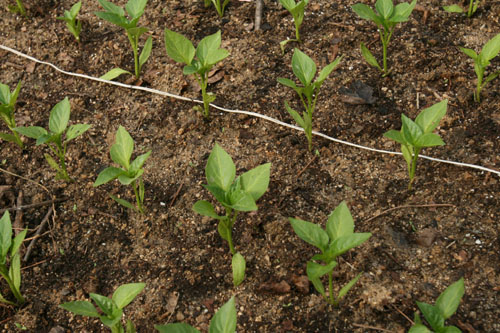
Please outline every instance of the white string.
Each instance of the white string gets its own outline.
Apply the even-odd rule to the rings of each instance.
[[[15,54],[19,56],[41,64],[48,65],[57,71],[67,75],[78,77],[126,88],[145,91],[151,93],[176,99],[201,104],[204,102],[199,100],[181,96],[158,90],[144,87],[130,85],[118,82],[103,79],[81,74],[66,71],[59,68],[53,64],[48,62],[42,61],[6,46],[0,44],[0,48],[7,51]],[[218,110],[231,113],[243,114],[258,118],[289,128],[299,131],[305,131],[300,127],[289,124],[262,114],[249,111],[228,109],[210,103],[210,106]],[[365,150],[380,153],[394,155],[402,155],[402,153],[383,150],[364,146],[352,143],[331,137],[319,132],[312,131],[313,134],[334,142]],[[420,158],[442,163],[450,164],[458,166],[471,168],[493,173],[500,176],[500,171],[477,165],[446,160],[431,157],[424,155],[419,155]]]

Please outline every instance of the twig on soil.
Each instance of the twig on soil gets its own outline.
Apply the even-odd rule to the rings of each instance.
[[[22,267],[21,270],[25,270],[39,265],[47,261],[49,259],[43,259],[45,260],[40,261],[28,266]]]
[[[393,255],[383,249],[379,249],[385,254],[393,261],[402,269],[404,269],[406,268],[395,259]]]
[[[45,233],[34,236],[27,238],[26,238],[22,241],[25,242],[38,238],[40,238],[50,233],[52,231],[46,231]]]
[[[0,214],[8,210],[11,211],[19,211],[25,209],[48,205],[48,204],[52,204],[58,202],[62,202],[68,200],[68,198],[58,198],[58,199],[42,201],[42,202],[30,204],[8,208],[0,209]]]
[[[455,205],[451,204],[423,204],[421,205],[404,205],[391,208],[384,211],[364,221],[364,223],[370,222],[371,221],[377,218],[390,212],[398,209],[413,208],[419,208],[440,207],[456,207]]]
[[[180,192],[184,184],[184,182],[182,182],[177,190],[173,196],[169,205],[169,210],[172,207]]]
[[[262,1],[264,0],[256,0],[255,16],[254,29],[256,31],[260,30],[262,15]]]
[[[35,243],[37,238],[36,236],[39,236],[48,220],[53,210],[53,206],[51,206],[40,224],[40,225],[36,233],[35,232],[35,237],[32,239],[28,247],[25,255],[23,259],[24,262],[28,261],[30,254]]]
[[[50,196],[52,197],[51,192],[44,186],[30,179],[26,178],[22,176],[11,172],[2,168],[0,168],[0,172],[1,171],[10,175],[13,176],[17,177],[32,183],[37,185],[38,186],[42,187],[49,195]]]
[[[312,163],[316,159],[318,155],[315,155],[307,164],[303,169],[298,172],[300,173],[298,173],[296,178],[299,178],[302,174]]]
[[[392,304],[390,304],[391,306],[403,316],[413,325],[416,323],[412,320],[405,314],[395,306]]]
[[[383,328],[372,326],[359,324],[353,323],[352,325],[356,327],[360,327],[360,328],[376,330],[385,332],[389,332],[393,333],[395,331],[385,329]]]

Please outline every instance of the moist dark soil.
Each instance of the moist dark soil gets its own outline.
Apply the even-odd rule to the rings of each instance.
[[[209,122],[194,108],[197,104],[63,74],[46,65],[37,63],[0,49],[0,81],[13,89],[20,79],[23,85],[16,107],[17,126],[47,126],[50,109],[66,96],[72,105],[71,123],[89,123],[93,128],[68,146],[67,161],[73,183],[59,181],[43,157],[50,150],[25,137],[26,149],[0,141],[0,209],[28,206],[10,213],[21,228],[29,228],[31,238],[46,215],[49,219],[23,265],[21,290],[28,300],[22,307],[0,306],[1,330],[14,333],[18,323],[30,332],[108,332],[97,319],[73,315],[57,306],[63,302],[89,299],[89,292],[110,295],[121,283],[146,282],[146,288],[125,310],[125,317],[133,320],[139,332],[154,332],[153,324],[183,321],[206,332],[211,316],[234,294],[236,298],[239,332],[404,332],[410,328],[417,301],[432,303],[447,286],[464,276],[466,291],[457,313],[446,322],[466,332],[499,332],[500,254],[499,222],[500,193],[499,174],[420,159],[413,188],[409,191],[406,164],[401,156],[376,153],[314,137],[314,153],[309,152],[304,133],[247,115],[227,113],[212,109]],[[303,44],[288,43],[283,56],[278,43],[295,35],[290,14],[275,1],[264,1],[261,31],[253,31],[255,3],[232,0],[221,20],[213,7],[205,9],[202,1],[149,1],[140,25],[148,27],[155,45],[138,81],[124,75],[118,81],[193,98],[201,98],[193,78],[182,76],[182,67],[167,56],[164,45],[164,28],[175,30],[198,43],[204,36],[222,30],[222,46],[232,54],[218,65],[209,89],[217,95],[215,104],[231,109],[249,110],[293,124],[284,106],[285,99],[298,110],[301,102],[292,90],[277,84],[277,77],[293,78],[291,58],[295,46],[313,58],[320,69],[342,54],[341,64],[323,84],[314,116],[314,129],[333,137],[372,148],[399,151],[398,145],[382,136],[388,129],[400,129],[402,112],[412,119],[424,108],[448,98],[448,112],[436,131],[447,145],[422,151],[426,155],[500,170],[500,80],[493,81],[483,90],[481,103],[474,103],[475,74],[472,61],[458,49],[458,45],[478,50],[500,30],[500,1],[483,1],[473,18],[444,12],[440,6],[454,1],[421,0],[408,21],[398,26],[389,47],[390,76],[383,77],[363,60],[358,45],[363,41],[380,61],[382,49],[375,25],[359,18],[350,7],[358,1],[313,1],[308,5],[301,33]],[[84,1],[79,17],[83,23],[80,45],[57,18],[74,3],[67,1],[25,1],[29,13],[26,19],[5,10],[12,1],[1,0],[0,43],[68,71],[98,77],[116,66],[133,71],[133,57],[125,31],[97,18],[93,13],[100,9],[97,1]],[[247,276],[239,287],[232,286],[231,259],[227,244],[217,234],[216,221],[193,213],[192,206],[198,199],[215,200],[204,188],[206,160],[216,141],[234,158],[238,174],[264,163],[272,162],[270,188],[258,202],[259,211],[239,214],[233,233],[235,246],[247,260]],[[367,242],[343,255],[334,276],[335,291],[362,271],[362,277],[337,308],[329,306],[306,280],[306,262],[317,252],[294,234],[287,217],[296,217],[324,225],[330,212],[344,199],[352,212],[356,231],[374,233]],[[135,140],[135,155],[153,150],[144,170],[146,215],[140,215],[117,204],[109,194],[133,201],[133,192],[115,181],[96,188],[92,186],[99,172],[112,164],[108,151],[119,125],[124,126]],[[363,84],[373,89],[373,99],[363,104],[345,94],[345,89]],[[1,282],[1,294],[11,299],[7,285]],[[500,69],[498,56],[487,69]]]

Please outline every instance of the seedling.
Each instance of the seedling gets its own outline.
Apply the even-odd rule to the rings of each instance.
[[[337,66],[343,57],[338,57],[331,63],[322,69],[316,81],[312,82],[316,74],[316,66],[313,60],[304,53],[296,48],[292,57],[292,68],[295,75],[303,86],[301,87],[297,86],[295,82],[289,79],[283,78],[278,78],[277,81],[282,84],[295,90],[299,96],[305,109],[302,117],[293,109],[289,106],[286,100],[285,105],[286,109],[299,126],[303,128],[308,141],[309,151],[312,151],[312,117],[314,112],[317,99],[319,95],[319,90],[324,81]]]
[[[418,156],[422,148],[443,145],[445,144],[438,134],[432,133],[446,113],[448,100],[444,100],[421,111],[414,121],[402,114],[401,113],[402,123],[402,127],[400,131],[390,130],[383,135],[401,144],[401,148],[402,154],[407,164],[410,181],[408,187],[410,189],[415,176],[417,162]]]
[[[19,249],[26,235],[27,231],[26,229],[22,231],[12,240],[12,227],[9,212],[5,210],[5,212],[0,220],[0,273],[7,283],[12,293],[16,299],[16,303],[9,301],[0,293],[0,302],[12,305],[20,305],[26,301],[20,292],[21,277],[20,258]],[[8,265],[10,262],[10,268]]]
[[[106,326],[110,328],[112,333],[132,333],[136,332],[135,328],[131,320],[127,320],[125,330],[123,327],[121,321],[123,314],[123,308],[133,301],[138,294],[144,289],[146,283],[131,283],[120,286],[116,289],[111,298],[97,294],[90,293],[90,297],[97,305],[103,314],[102,315],[90,301],[75,301],[64,303],[58,306],[63,309],[71,312],[77,315],[100,318],[101,322]]]
[[[337,307],[340,301],[361,277],[362,272],[341,288],[337,296],[334,296],[333,287],[333,269],[338,265],[336,258],[342,254],[366,241],[371,237],[371,233],[354,233],[354,221],[346,204],[343,200],[330,215],[326,224],[326,231],[316,224],[298,219],[292,218],[288,218],[295,233],[304,241],[320,249],[321,253],[313,256],[307,263],[306,271],[308,278],[312,283],[317,291],[321,293],[327,302]],[[328,290],[329,294],[327,296],[321,278],[328,273]],[[320,261],[325,263],[325,266],[315,262]]]
[[[144,170],[142,167],[147,159],[151,154],[151,150],[139,156],[130,164],[130,161],[134,147],[134,141],[124,127],[119,126],[115,138],[115,143],[111,146],[110,153],[111,158],[115,163],[119,164],[122,168],[109,167],[100,172],[93,186],[96,187],[107,183],[117,178],[122,185],[132,185],[136,200],[137,207],[125,200],[119,198],[110,194],[111,198],[121,205],[144,214],[144,209],[143,205],[145,192],[144,184],[142,178]]]
[[[78,42],[80,42],[81,22],[81,21],[76,19],[77,16],[81,8],[82,3],[80,1],[76,3],[71,7],[70,11],[65,10],[64,12],[64,16],[60,17],[57,17],[57,19],[65,21],[68,29],[73,35],[77,41]]]
[[[210,202],[203,200],[198,201],[193,205],[193,210],[202,215],[210,217],[219,220],[218,227],[218,231],[221,237],[228,242],[231,254],[233,255],[232,263],[233,273],[233,281],[235,286],[239,285],[243,280],[246,266],[245,260],[241,254],[235,250],[232,239],[232,230],[239,212],[250,211],[257,211],[256,201],[264,194],[268,187],[270,175],[270,163],[264,164],[257,167],[244,173],[235,179],[236,169],[232,159],[217,143],[210,154],[205,170],[206,178],[208,184],[203,186],[213,194],[216,199],[225,209],[225,215],[219,216]]]
[[[467,13],[467,17],[471,17],[476,11],[480,2],[480,0],[470,0],[468,9],[466,13]],[[443,8],[446,12],[457,13],[463,13],[465,12],[463,8],[457,4],[452,4],[454,5],[447,6],[443,6]]]
[[[460,47],[460,50],[470,57],[474,60],[474,67],[477,78],[476,90],[474,93],[474,99],[476,102],[480,102],[480,97],[481,91],[486,84],[494,79],[500,75],[500,70],[489,74],[483,82],[484,73],[487,66],[490,65],[490,61],[498,55],[500,51],[500,34],[498,34],[488,41],[483,47],[480,53],[476,54],[475,50]]]
[[[373,55],[363,43],[361,43],[361,51],[363,56],[368,63],[382,71],[384,77],[390,74],[387,64],[387,49],[396,25],[398,23],[407,21],[416,5],[417,0],[414,0],[410,3],[401,3],[395,6],[393,5],[392,0],[377,0],[375,5],[376,13],[368,6],[361,3],[355,4],[352,8],[361,18],[372,21],[377,25],[383,48],[383,69],[382,69]]]
[[[152,36],[148,37],[140,55],[138,53],[138,46],[140,36],[147,32],[148,28],[136,26],[141,16],[143,15],[147,0],[129,0],[126,5],[125,8],[129,18],[126,17],[125,12],[122,8],[112,3],[105,0],[99,0],[99,4],[107,11],[103,12],[95,12],[95,15],[109,22],[125,29],[129,40],[132,47],[134,56],[135,74],[136,78],[139,78],[142,66],[146,63],[151,53],[152,47]],[[122,74],[126,73],[131,74],[131,73],[120,68],[115,68],[110,71],[101,77],[108,80],[112,80]]]
[[[223,0],[223,2],[220,1],[222,0],[204,0],[204,4],[206,8],[213,4],[220,18],[222,18],[223,17],[225,8],[229,2],[229,0]]]
[[[16,125],[14,114],[15,107],[20,90],[21,86],[21,81],[19,81],[16,87],[13,92],[10,92],[9,88],[7,85],[0,83],[0,116],[7,126],[12,133],[0,133],[0,138],[6,141],[13,142],[17,144],[20,148],[24,147],[23,143],[20,138],[18,133],[14,129]]]
[[[237,317],[234,296],[220,308],[213,317],[210,323],[209,332],[212,333],[233,333],[236,331]],[[159,325],[154,325],[155,329],[162,333],[199,333],[199,331],[190,325],[185,323],[173,323],[175,324]]]
[[[202,39],[195,50],[193,44],[185,36],[165,28],[165,44],[167,53],[174,61],[186,64],[183,69],[184,76],[194,74],[197,81],[201,89],[204,108],[204,114],[205,118],[209,119],[209,104],[215,100],[215,94],[211,93],[207,93],[208,78],[208,74],[214,65],[226,58],[229,54],[228,50],[220,48],[221,42],[221,34],[220,30],[213,34]],[[197,59],[194,59],[195,55]]]
[[[299,30],[304,18],[304,12],[305,8],[309,1],[310,0],[301,0],[296,3],[295,0],[280,0],[280,3],[291,13],[295,27],[295,31],[296,39],[288,39],[280,42],[280,46],[283,53],[284,53],[284,49],[285,45],[289,42],[294,41],[301,43],[300,35]]]
[[[454,314],[457,310],[464,292],[464,281],[462,277],[461,279],[449,286],[438,298],[434,306],[423,302],[417,302],[418,307],[428,323],[432,327],[433,332],[440,333],[459,333],[462,331],[454,326],[444,326],[444,322]],[[432,331],[430,330],[423,324],[421,318],[416,311],[414,318],[415,323],[408,332],[411,333],[431,333]]]
[[[8,5],[9,12],[10,11],[14,13],[18,13],[23,16],[27,18],[27,14],[24,6],[22,0],[16,0],[16,6],[12,5]]]
[[[71,105],[67,97],[55,105],[51,111],[49,119],[49,131],[39,126],[21,127],[14,128],[15,131],[30,138],[36,139],[36,145],[46,144],[59,161],[57,163],[52,156],[48,154],[44,154],[48,163],[56,172],[56,179],[62,179],[68,181],[73,181],[68,174],[66,166],[65,158],[68,142],[78,137],[88,130],[91,126],[87,124],[75,124],[67,127],[70,116]]]

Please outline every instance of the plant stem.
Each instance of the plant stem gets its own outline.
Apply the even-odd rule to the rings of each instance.
[[[208,81],[208,76],[207,78],[208,73],[204,73],[203,75],[199,74],[199,80],[197,76],[196,77],[202,91],[202,97],[204,108],[204,118],[209,119],[209,102],[206,90],[207,89]]]
[[[420,148],[415,148],[415,149],[412,160],[411,167],[409,171],[409,173],[410,181],[408,186],[408,190],[411,190],[412,182],[413,182],[416,170],[417,161]]]
[[[56,155],[58,156],[60,163],[61,169],[63,173],[62,175],[64,179],[70,182],[74,181],[69,177],[69,176],[67,172],[65,161],[66,145],[65,143],[64,148],[62,146],[60,142],[56,142],[57,148],[57,153]]]
[[[140,197],[137,188],[137,184],[135,180],[132,183],[133,188],[136,199],[136,204],[137,202],[138,209],[141,214],[144,214],[143,205],[140,199]]]
[[[24,297],[22,296],[20,292],[16,287],[11,279],[10,279],[7,268],[5,265],[0,265],[0,273],[6,281],[11,291],[15,297],[19,305],[24,303],[25,301]]]
[[[26,11],[24,6],[22,2],[22,0],[16,0],[17,5],[20,13],[22,16],[27,17]]]
[[[129,41],[133,50],[134,60],[135,74],[136,78],[139,78],[140,70],[139,66],[138,53],[138,40],[139,36],[137,35],[132,35],[127,29],[127,35],[129,39]]]
[[[328,273],[328,277],[329,287],[328,285],[329,291],[329,303],[334,304],[335,306],[335,301],[333,293],[333,270],[332,270]]]

